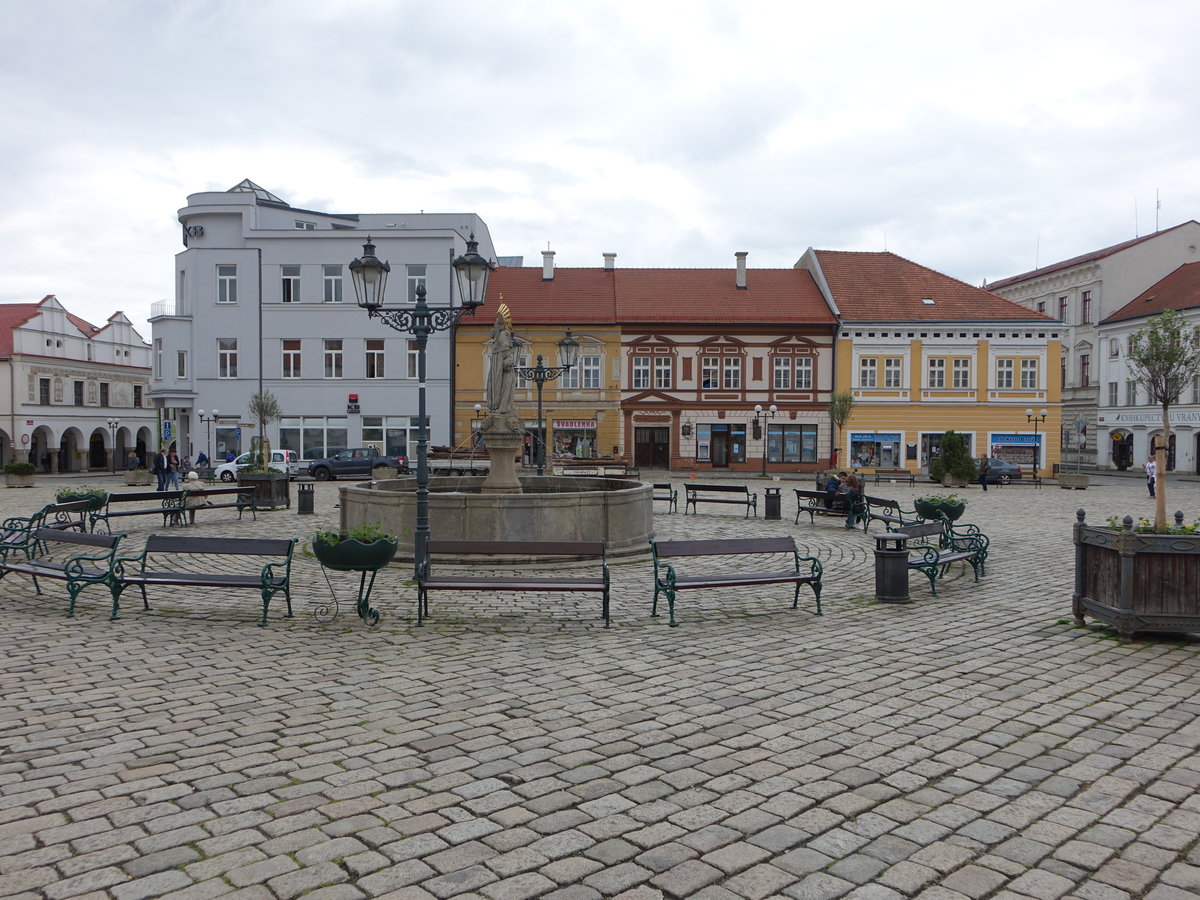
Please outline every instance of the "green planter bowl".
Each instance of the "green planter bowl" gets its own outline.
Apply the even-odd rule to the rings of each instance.
[[[952,504],[936,503],[930,503],[921,498],[917,498],[914,503],[915,510],[922,519],[938,521],[941,514],[951,521],[957,521],[965,511],[965,503]]]
[[[351,538],[337,543],[328,543],[314,538],[312,546],[314,554],[320,563],[327,568],[337,570],[371,570],[383,567],[391,561],[397,550],[398,542],[380,539],[368,544]]]

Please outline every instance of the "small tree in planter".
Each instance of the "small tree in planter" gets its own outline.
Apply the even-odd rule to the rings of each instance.
[[[262,467],[257,471],[266,471],[271,457],[271,449],[269,439],[267,435],[267,426],[282,416],[282,409],[276,396],[269,390],[265,390],[252,396],[248,405],[248,413],[259,423],[260,435],[257,452],[253,462]]]
[[[978,474],[975,461],[968,453],[965,436],[953,431],[949,431],[942,435],[940,460],[943,483],[963,486],[976,479]],[[935,470],[931,466],[931,474]]]
[[[1162,528],[1167,525],[1166,506],[1166,450],[1170,438],[1169,409],[1200,370],[1200,337],[1179,310],[1168,310],[1149,318],[1146,325],[1130,337],[1127,356],[1130,372],[1136,382],[1146,388],[1152,402],[1162,406],[1162,437],[1157,446],[1155,460],[1157,469],[1155,527]]]
[[[828,411],[831,421],[835,428],[835,440],[830,462],[831,467],[837,468],[838,463],[837,456],[841,443],[841,433],[851,416],[855,403],[855,399],[853,393],[849,391],[836,391],[831,393]]]

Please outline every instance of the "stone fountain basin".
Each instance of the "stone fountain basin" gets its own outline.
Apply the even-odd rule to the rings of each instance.
[[[647,554],[653,533],[653,485],[635,480],[572,476],[520,476],[522,494],[481,494],[482,478],[447,476],[430,478],[429,509],[431,540],[593,541],[606,540],[609,558]],[[401,535],[396,561],[411,561],[416,515],[416,478],[411,476],[375,482],[367,482],[340,487],[340,523],[343,530],[365,523],[376,523],[389,532]]]

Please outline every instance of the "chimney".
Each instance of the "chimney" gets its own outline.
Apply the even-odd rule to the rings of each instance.
[[[737,261],[736,280],[736,286],[738,290],[743,290],[747,289],[747,278],[746,257],[749,255],[747,251],[734,252]]]
[[[543,270],[542,281],[552,281],[554,277],[554,261],[555,252],[551,250],[542,251],[543,259]]]
[[[604,262],[604,271],[613,271],[615,268],[615,259],[617,254],[613,252],[603,252]]]

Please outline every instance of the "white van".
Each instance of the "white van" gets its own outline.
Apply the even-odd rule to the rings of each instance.
[[[294,478],[300,474],[300,460],[295,450],[272,450],[269,467],[273,470],[288,474],[290,478]],[[224,482],[232,482],[236,480],[236,473],[250,464],[251,453],[243,453],[233,461],[222,464],[214,468],[214,476]]]

